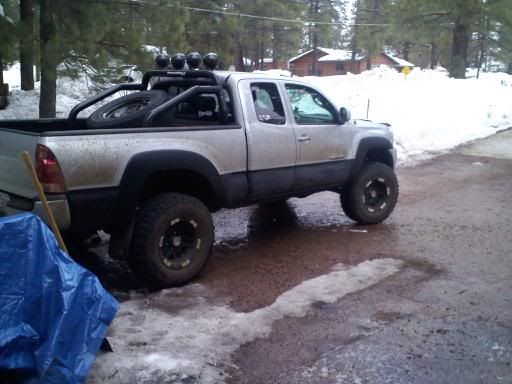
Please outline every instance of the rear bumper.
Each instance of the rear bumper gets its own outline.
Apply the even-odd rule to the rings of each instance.
[[[61,230],[66,230],[70,227],[71,221],[70,211],[67,199],[64,195],[57,195],[53,196],[47,196],[48,203],[57,223],[58,228]],[[45,212],[41,201],[34,201],[30,204],[26,204],[26,199],[23,204],[17,204],[17,199],[11,199],[4,209],[7,215],[12,215],[26,212],[30,212],[40,217],[45,223],[49,224],[48,218]]]

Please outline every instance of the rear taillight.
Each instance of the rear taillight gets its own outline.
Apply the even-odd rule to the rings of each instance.
[[[35,162],[36,171],[38,179],[42,186],[45,193],[66,193],[66,186],[62,171],[55,155],[49,148],[41,144],[37,144]]]

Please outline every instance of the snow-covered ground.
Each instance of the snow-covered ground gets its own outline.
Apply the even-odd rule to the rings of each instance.
[[[315,302],[334,303],[346,295],[369,287],[398,272],[403,262],[395,259],[376,259],[351,267],[339,264],[329,273],[304,282],[279,296],[272,305],[246,313],[233,311],[229,306],[209,303],[204,297],[208,295],[202,286],[197,284],[175,289],[164,290],[152,296],[135,297],[123,304],[110,328],[108,338],[115,352],[98,355],[88,382],[129,383],[187,383],[191,382],[212,383],[224,382],[224,371],[229,365],[229,356],[243,344],[270,333],[273,323],[285,317],[304,317]]]
[[[419,160],[426,159],[469,141],[491,135],[502,129],[512,127],[512,76],[502,73],[481,73],[479,79],[473,78],[462,80],[448,78],[445,71],[438,71],[414,69],[406,80],[404,75],[386,67],[382,67],[357,75],[322,77],[306,77],[305,80],[319,87],[339,106],[349,107],[353,118],[366,118],[369,104],[368,118],[375,121],[388,123],[392,125],[400,162],[404,164],[413,164]]]
[[[22,91],[20,88],[20,64],[15,64],[6,71],[3,72],[4,76],[4,82],[8,84],[11,92],[9,99],[9,106],[4,110],[0,110],[0,119],[29,119],[38,118],[39,112],[39,107],[40,83],[36,82],[34,91]],[[56,103],[57,117],[66,117],[71,109],[78,103],[94,93],[90,85],[85,78],[73,79],[62,77],[57,80],[57,99]]]
[[[337,106],[344,106],[350,109],[353,118],[368,118],[374,121],[392,123],[400,164],[414,164],[420,160],[426,159],[469,141],[491,135],[502,129],[512,127],[512,76],[502,73],[481,73],[479,80],[473,77],[466,80],[449,79],[445,70],[438,71],[414,69],[407,79],[400,72],[384,67],[380,67],[359,75],[320,77],[305,77],[304,80],[321,88]],[[38,117],[38,84],[35,91],[25,92],[19,89],[19,64],[4,72],[4,77],[12,92],[9,108],[0,112],[0,119],[11,119],[34,118]],[[58,82],[57,113],[58,117],[64,117],[74,105],[91,94],[90,85],[83,79],[74,80],[67,78],[60,78]],[[469,76],[474,76],[474,71],[468,71]]]

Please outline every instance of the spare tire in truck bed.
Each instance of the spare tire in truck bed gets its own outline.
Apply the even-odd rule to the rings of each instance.
[[[129,94],[114,100],[102,106],[92,113],[87,120],[87,126],[92,129],[103,128],[114,128],[118,127],[122,128],[141,127],[144,119],[148,113],[166,101],[168,96],[166,92],[161,90],[149,90]]]

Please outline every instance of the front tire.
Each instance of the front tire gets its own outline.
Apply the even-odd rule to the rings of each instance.
[[[347,216],[360,224],[376,224],[385,220],[392,212],[396,204],[399,193],[399,186],[396,176],[391,168],[383,163],[375,162],[368,162],[364,166],[360,174],[356,176],[349,188],[341,193],[340,197],[342,208]]]
[[[131,269],[151,285],[160,288],[170,287],[182,285],[188,282],[197,275],[206,263],[211,251],[214,239],[214,229],[212,219],[208,208],[199,200],[191,196],[175,193],[162,193],[148,200],[143,206],[135,223],[129,260]]]

